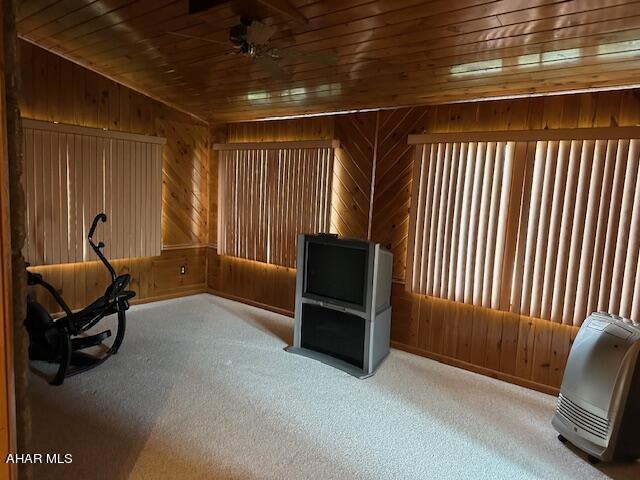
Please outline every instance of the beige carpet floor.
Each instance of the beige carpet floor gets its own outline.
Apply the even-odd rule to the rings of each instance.
[[[374,377],[361,381],[318,362],[282,351],[291,339],[292,319],[209,295],[197,296],[135,307],[130,310],[127,335],[120,353],[97,369],[67,380],[63,387],[51,387],[39,377],[32,374],[30,396],[33,418],[33,452],[71,454],[74,462],[66,465],[37,465],[35,479],[449,479],[640,479],[640,463],[591,466],[580,453],[559,443],[550,423],[556,399],[552,397],[399,351],[393,351]]]

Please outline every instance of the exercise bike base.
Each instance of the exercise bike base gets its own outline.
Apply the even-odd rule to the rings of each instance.
[[[108,358],[116,353],[114,350],[101,357],[97,357],[86,353],[76,351],[71,353],[68,364],[64,365],[61,364],[55,376],[49,383],[52,385],[62,385],[65,379],[90,370],[104,363]]]
[[[62,385],[65,378],[70,377],[89,370],[101,364],[111,356],[117,353],[123,341],[126,328],[126,320],[125,311],[118,311],[118,323],[116,335],[112,345],[109,349],[106,345],[101,344],[106,350],[103,356],[98,357],[82,352],[72,350],[72,344],[73,340],[67,339],[66,347],[63,353],[59,368],[55,376],[49,383],[52,385]],[[105,337],[112,336],[109,330],[88,338],[96,338],[104,335]]]

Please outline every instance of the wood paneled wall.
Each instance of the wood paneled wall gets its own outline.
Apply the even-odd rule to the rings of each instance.
[[[398,282],[393,290],[393,304],[392,339],[395,346],[546,391],[553,391],[560,386],[568,352],[577,332],[577,328],[529,317],[495,311],[406,293],[403,282],[408,230],[399,226],[408,224],[408,204],[410,197],[410,179],[406,189],[396,188],[399,193],[392,202],[377,194],[383,190],[384,175],[378,169],[374,207],[374,239],[383,243],[394,252],[394,277]],[[448,105],[421,108],[424,117],[412,128],[407,128],[403,134],[422,132],[450,132],[555,128],[628,126],[640,123],[640,90],[621,91]],[[390,159],[389,171],[402,172],[412,163],[412,158],[393,155]],[[395,218],[388,228],[383,224],[387,218]],[[397,141],[406,142],[406,138]]]
[[[206,291],[206,247],[197,247],[164,250],[160,256],[112,261],[113,266],[118,274],[127,273],[131,275],[131,289],[137,293],[133,303],[159,300]],[[103,294],[110,281],[109,273],[101,262],[89,262],[37,267],[33,269],[43,275],[44,279],[56,287],[71,308],[79,308],[84,307]],[[32,288],[32,292],[36,297],[49,311],[56,312],[60,309],[48,293],[39,288]],[[179,274],[181,266],[185,267],[186,274]]]
[[[230,124],[228,128],[229,141],[292,140],[335,137],[341,141],[344,150],[338,153],[334,177],[333,231],[366,239],[369,220],[372,239],[383,244],[394,253],[392,338],[393,346],[485,374],[549,392],[555,392],[560,385],[568,353],[578,328],[544,320],[408,293],[404,287],[412,183],[413,147],[407,145],[407,134],[422,133],[588,127],[628,126],[640,124],[640,89],[608,92],[406,108],[365,113],[282,121]],[[292,312],[294,303],[295,272],[262,264],[219,256],[209,250],[209,287],[238,298]],[[371,202],[371,183],[373,176],[373,202]]]
[[[186,246],[195,244],[204,245],[208,244],[209,180],[209,130],[206,126],[188,121],[179,113],[176,119],[162,115],[155,119],[156,134],[168,140],[163,149],[163,181],[162,220],[163,246],[168,247]]]
[[[209,136],[210,141],[209,160],[209,186],[208,217],[208,245],[215,248],[217,246],[218,200],[218,157],[219,151],[212,148],[213,144],[225,143],[227,140],[227,131],[228,129],[226,124],[219,124],[215,125],[211,125]]]
[[[348,237],[367,238],[369,230],[369,223],[374,152],[376,148],[376,127],[379,113],[373,112],[334,116],[335,128],[335,137],[341,141],[341,147],[336,152],[334,164],[333,192],[332,203],[332,228],[334,232]]]
[[[209,127],[204,124],[108,79],[26,42],[19,41],[22,84],[21,111],[25,118],[165,137],[168,141],[163,150],[162,254],[157,257],[120,260],[114,263],[118,271],[132,273],[132,288],[138,292],[137,301],[163,298],[206,290],[206,246],[209,234]],[[37,268],[59,290],[72,308],[80,308],[102,293],[108,282],[106,271],[98,262],[90,262]],[[38,289],[37,294],[48,308],[55,308],[48,296]],[[179,274],[181,265],[186,266],[186,275]]]
[[[414,107],[380,112],[378,135],[378,152],[376,165],[372,220],[372,233],[371,238],[390,249],[394,254],[393,277],[398,280],[404,280],[409,226],[408,214],[410,207],[413,161],[413,147],[407,144],[407,136],[412,133],[422,132],[429,111],[423,107]]]
[[[3,461],[0,467],[0,478],[7,479],[13,479],[17,477],[15,465],[3,462],[9,452],[15,453],[16,437],[15,399],[13,348],[12,283],[10,215],[9,196],[9,161],[7,153],[7,132],[6,125],[7,111],[5,103],[5,58],[4,31],[0,31],[0,353],[0,451]],[[4,29],[5,12],[0,10],[0,24]]]
[[[219,256],[215,248],[208,248],[208,261],[207,284],[210,292],[219,295],[234,299],[289,315],[292,315],[295,301],[295,269],[248,260],[225,256]]]

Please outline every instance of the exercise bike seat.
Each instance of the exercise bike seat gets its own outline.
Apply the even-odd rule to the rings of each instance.
[[[106,296],[102,296],[97,299],[90,304],[74,314],[73,316],[76,321],[82,318],[89,317],[93,317],[95,313],[105,311],[108,306],[108,301]]]

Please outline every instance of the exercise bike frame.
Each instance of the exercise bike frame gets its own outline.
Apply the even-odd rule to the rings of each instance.
[[[55,347],[50,345],[30,345],[30,357],[59,364],[59,369],[50,382],[53,386],[62,384],[65,378],[86,371],[99,365],[112,355],[117,353],[123,341],[126,328],[126,312],[129,308],[129,300],[135,296],[135,292],[126,289],[130,281],[130,274],[117,276],[115,270],[103,254],[104,243],[100,242],[96,245],[92,239],[99,222],[105,223],[108,217],[102,212],[94,218],[88,234],[88,241],[92,249],[108,271],[111,277],[111,282],[104,295],[80,311],[73,312],[56,289],[44,280],[40,274],[27,271],[29,285],[40,285],[48,291],[64,312],[63,316],[54,320],[48,314],[50,322],[46,327],[36,333],[42,333],[42,338],[56,337]],[[94,326],[102,319],[117,313],[117,331],[112,345],[108,348],[101,342],[112,335],[110,329],[87,337],[81,335]],[[102,346],[107,349],[100,357],[79,351],[94,346]],[[35,309],[44,309],[40,304],[29,297],[28,302]],[[29,330],[28,318],[24,323]],[[32,327],[35,320],[31,320]]]

